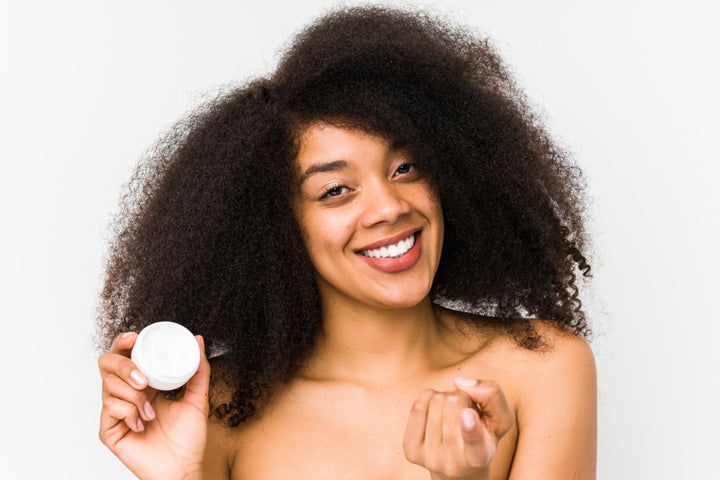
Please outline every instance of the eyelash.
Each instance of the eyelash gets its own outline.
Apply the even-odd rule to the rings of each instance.
[[[327,200],[331,198],[341,196],[344,192],[340,190],[349,190],[348,186],[341,184],[333,184],[329,186],[319,198],[319,200]],[[393,178],[398,175],[407,175],[412,173],[417,170],[417,166],[413,163],[407,162],[402,164],[397,168]],[[399,170],[404,167],[408,167],[408,171],[398,173]]]
[[[403,167],[409,167],[408,171],[407,172],[403,172],[403,174],[408,174],[412,172],[417,169],[416,165],[413,163],[408,162],[401,164],[396,171],[396,174],[398,170]]]
[[[340,193],[334,195],[330,192],[336,191],[342,189],[348,189],[348,187],[344,185],[336,184],[337,185],[332,185],[327,189],[325,191],[320,197],[320,201],[328,198],[335,197],[340,195]]]

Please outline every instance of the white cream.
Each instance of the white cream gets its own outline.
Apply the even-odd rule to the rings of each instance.
[[[201,356],[199,347],[195,338],[191,332],[181,325],[171,322],[156,322],[143,329],[139,334],[131,353],[131,359],[142,373],[148,378],[150,387],[160,390],[173,390],[185,384],[195,373],[199,366]]]

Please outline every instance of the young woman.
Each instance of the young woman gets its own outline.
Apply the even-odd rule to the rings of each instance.
[[[585,339],[589,332],[578,298],[576,275],[590,272],[584,255],[581,174],[547,136],[487,42],[421,14],[376,8],[357,8],[332,13],[301,32],[272,75],[232,91],[187,119],[159,144],[153,159],[140,167],[132,183],[108,267],[100,329],[110,350],[98,360],[103,381],[100,439],[141,479],[394,478],[416,479],[595,478],[596,398],[594,360]],[[192,330],[209,356],[182,392],[167,396],[153,390],[128,357],[139,329],[159,320],[177,321]]]

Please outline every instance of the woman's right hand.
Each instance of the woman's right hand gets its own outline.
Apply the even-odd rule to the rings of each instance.
[[[116,338],[110,351],[102,355],[98,362],[102,380],[102,405],[99,438],[139,479],[202,479],[202,465],[206,444],[209,407],[208,398],[210,367],[205,355],[204,342],[201,336],[195,336],[202,352],[199,369],[186,385],[186,390],[181,400],[170,400],[148,385],[147,379],[129,358],[131,350],[138,336],[130,331]]]

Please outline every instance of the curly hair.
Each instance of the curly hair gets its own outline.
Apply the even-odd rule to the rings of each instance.
[[[434,302],[486,313],[475,321],[501,328],[524,348],[538,348],[543,342],[528,319],[544,318],[558,329],[586,337],[590,332],[578,297],[577,274],[589,275],[583,219],[583,182],[581,172],[551,139],[489,42],[463,29],[422,13],[374,7],[341,9],[324,16],[298,34],[271,75],[248,82],[191,113],[158,142],[151,156],[137,168],[124,198],[109,256],[98,325],[105,348],[120,331],[137,330],[157,320],[175,321],[204,336],[210,350],[224,348],[222,380],[232,393],[225,402],[211,400],[213,412],[231,427],[255,415],[278,383],[290,379],[310,353],[322,322],[317,287],[293,206],[298,187],[295,159],[302,130],[317,122],[359,129],[408,145],[414,159],[432,180],[443,209],[445,234],[442,256],[430,296]]]

